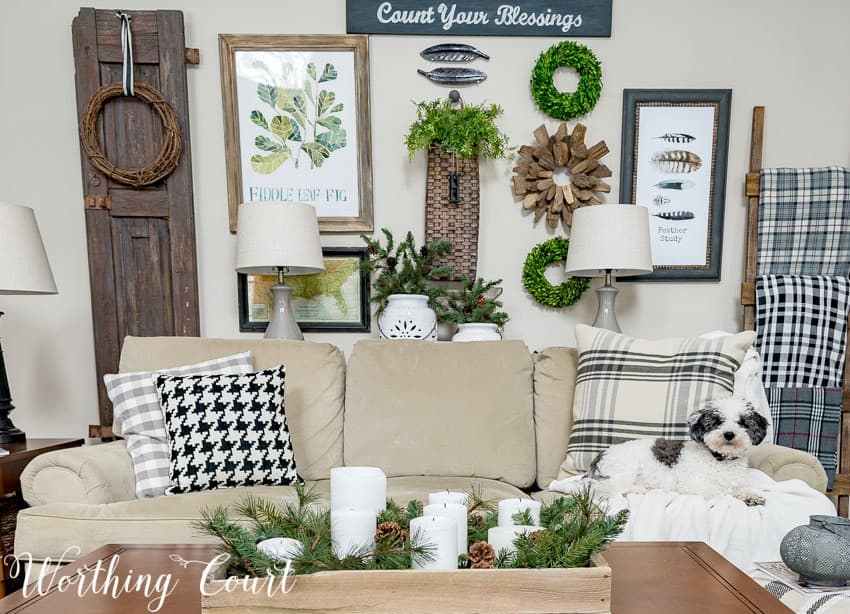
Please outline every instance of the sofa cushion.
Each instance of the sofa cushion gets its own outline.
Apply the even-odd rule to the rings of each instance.
[[[203,361],[248,350],[252,352],[255,368],[259,370],[282,364],[286,366],[287,380],[285,395],[286,414],[299,474],[307,481],[329,478],[330,468],[342,465],[344,396],[345,392],[345,360],[339,349],[329,344],[294,341],[258,339],[221,339],[178,337],[126,337],[121,356],[120,371],[150,371]]]
[[[575,348],[548,348],[534,354],[534,409],[537,461],[537,487],[544,489],[548,488],[549,484],[558,477],[559,468],[565,457],[573,420],[572,409],[578,359],[578,354]]]
[[[408,475],[479,477],[502,480],[520,488],[532,485],[536,475],[531,355],[521,341],[451,343],[368,340],[356,343],[349,362],[345,406],[345,464],[381,467],[389,477]]]
[[[595,456],[613,444],[638,438],[659,437],[674,439],[688,439],[686,420],[689,414],[702,408],[708,401],[733,395],[734,377],[755,337],[755,333],[750,331],[716,339],[692,338],[674,338],[658,340],[644,340],[580,324],[575,327],[579,359],[573,410],[573,424],[563,469],[567,473],[586,472]]]
[[[246,495],[295,501],[295,487],[282,486],[278,487],[243,487],[199,492],[98,505],[86,504],[57,503],[28,508],[20,512],[14,551],[30,553],[35,561],[59,557],[71,546],[78,546],[82,555],[108,543],[215,543],[216,539],[198,532],[192,524],[200,519],[200,509],[237,503]],[[449,477],[419,477],[388,478],[388,497],[404,506],[411,498],[426,501],[428,493],[441,489],[468,490],[476,485],[485,499],[522,497],[521,491],[505,483],[484,479]],[[320,497],[319,505],[328,505],[330,480],[307,483]]]

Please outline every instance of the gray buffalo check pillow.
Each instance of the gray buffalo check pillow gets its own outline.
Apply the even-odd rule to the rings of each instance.
[[[661,340],[643,340],[584,325],[576,325],[576,336],[579,358],[573,408],[574,423],[570,435],[566,458],[561,469],[561,474],[574,474],[587,471],[591,462],[597,454],[611,445],[634,439],[660,437],[683,440],[688,438],[686,420],[689,414],[701,408],[710,400],[733,395],[735,374],[754,341],[755,333],[751,331],[714,339],[696,338],[673,338]]]
[[[173,375],[214,374],[244,374],[253,371],[252,355],[250,351],[195,364],[153,372],[137,372],[105,375],[104,380],[108,394],[114,406],[115,419],[120,428],[133,462],[136,484],[136,497],[143,498],[163,495],[170,485],[169,468],[170,457],[164,420],[154,381],[155,376],[159,373]]]

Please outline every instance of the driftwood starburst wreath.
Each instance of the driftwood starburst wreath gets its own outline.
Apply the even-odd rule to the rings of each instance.
[[[548,226],[555,228],[561,220],[567,228],[571,226],[572,212],[578,207],[601,203],[600,193],[611,192],[611,186],[602,179],[612,176],[612,171],[600,161],[609,151],[605,141],[600,141],[588,149],[584,142],[587,128],[582,124],[576,124],[571,134],[565,121],[558,128],[554,134],[550,136],[545,124],[534,130],[535,144],[520,146],[518,164],[514,167],[513,190],[515,195],[523,197],[522,206],[525,211],[534,211],[534,222],[539,221],[545,214]]]

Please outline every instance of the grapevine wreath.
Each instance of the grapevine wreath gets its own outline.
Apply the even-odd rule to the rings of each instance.
[[[589,286],[589,279],[582,277],[572,277],[565,282],[557,286],[549,282],[545,275],[546,268],[553,263],[566,260],[570,241],[560,237],[556,237],[535,246],[527,256],[523,270],[523,283],[525,288],[537,302],[545,306],[558,309],[569,306],[575,303]]]
[[[601,64],[589,48],[571,41],[564,41],[553,46],[541,53],[533,69],[531,79],[531,90],[538,107],[551,117],[565,121],[580,117],[591,111],[599,99],[602,88],[602,75]],[[562,67],[572,67],[579,75],[579,84],[573,93],[562,92],[557,89],[553,80],[555,71]]]

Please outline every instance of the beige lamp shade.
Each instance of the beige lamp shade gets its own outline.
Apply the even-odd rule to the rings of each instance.
[[[0,294],[6,295],[21,294],[56,294],[57,290],[33,209],[4,203],[0,203]]]
[[[651,273],[653,269],[651,257],[648,211],[646,207],[635,205],[612,204],[581,207],[573,212],[570,242],[566,264],[566,273],[580,277],[595,277],[604,276],[608,270],[615,277],[633,276]]]
[[[238,211],[236,268],[238,272],[257,275],[277,275],[277,269],[285,267],[289,274],[296,275],[316,273],[325,270],[315,208],[309,204],[267,201],[240,204]]]

